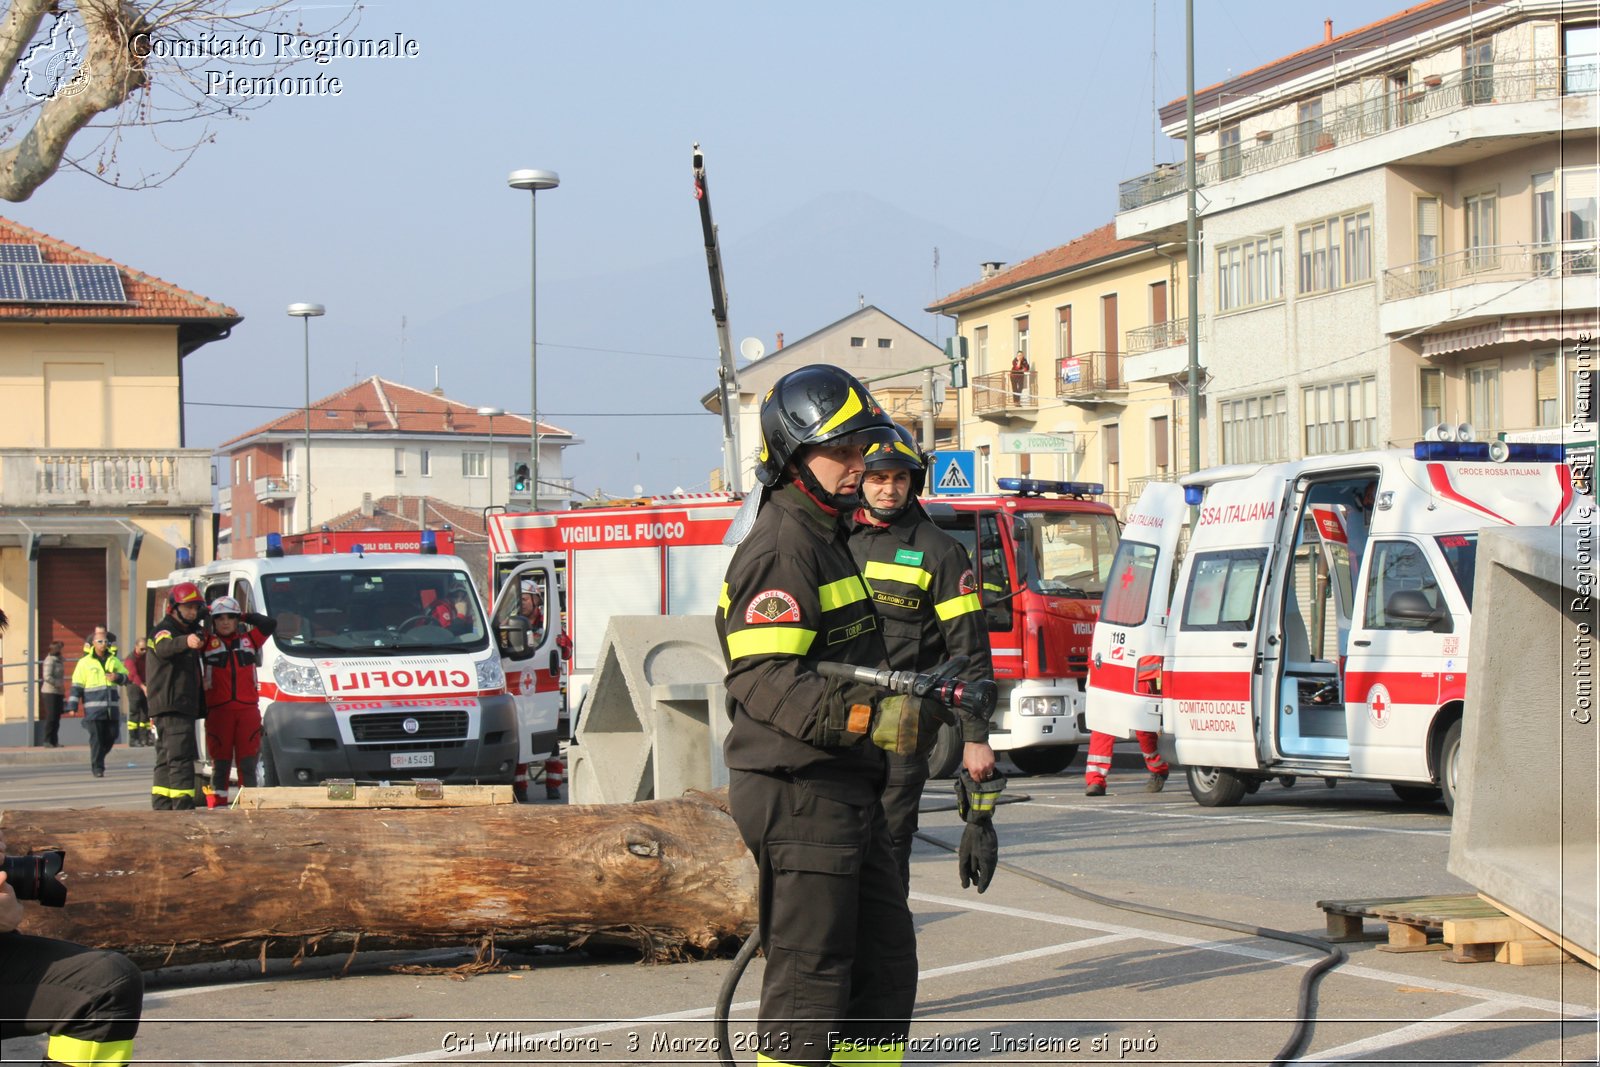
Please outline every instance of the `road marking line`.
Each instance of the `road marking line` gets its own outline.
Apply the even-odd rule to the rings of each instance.
[[[1205,815],[1196,813],[1155,811],[1146,806],[1097,805],[1092,810],[1097,811],[1144,814],[1152,817],[1265,824],[1275,826],[1301,826],[1339,830],[1441,837],[1449,838],[1450,830],[1420,830],[1328,823],[1295,818],[1270,818],[1234,815]],[[1034,801],[1031,806],[1079,811],[1087,810],[1083,805],[1064,805],[1045,803]]]
[[[1408,1043],[1432,1038],[1458,1029],[1467,1022],[1480,1021],[1503,1013],[1505,1005],[1489,1002],[1472,1005],[1383,1033],[1341,1045],[1296,1061],[1303,1067],[1328,1067],[1339,1062],[1347,1062],[1374,1052],[1384,1051]]]

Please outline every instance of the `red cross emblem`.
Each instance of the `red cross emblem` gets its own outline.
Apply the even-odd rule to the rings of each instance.
[[[1372,686],[1369,690],[1367,696],[1367,702],[1370,720],[1379,728],[1385,727],[1390,719],[1390,695],[1385,686],[1380,683]]]

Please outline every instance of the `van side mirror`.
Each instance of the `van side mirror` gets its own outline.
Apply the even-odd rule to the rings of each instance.
[[[514,616],[500,623],[498,630],[498,642],[502,655],[512,659],[522,659],[531,654],[528,645],[528,635],[525,621],[519,616]]]
[[[1424,593],[1419,590],[1403,589],[1392,594],[1385,605],[1385,613],[1391,619],[1411,624],[1409,628],[1431,630],[1435,632],[1451,632],[1448,616],[1443,607],[1434,607]]]

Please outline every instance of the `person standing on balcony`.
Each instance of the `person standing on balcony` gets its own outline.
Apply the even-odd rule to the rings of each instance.
[[[40,744],[44,747],[59,748],[59,724],[62,713],[66,684],[62,642],[54,641],[49,646],[48,653],[41,666],[41,701]]]
[[[1028,382],[1028,375],[1031,369],[1028,359],[1023,351],[1018,350],[1012,362],[1010,370],[1010,379],[1015,402],[1019,407],[1023,404]]]

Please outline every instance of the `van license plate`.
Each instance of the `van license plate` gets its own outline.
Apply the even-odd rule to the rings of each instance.
[[[426,767],[432,767],[435,763],[435,754],[431,752],[396,752],[391,754],[391,769]]]

